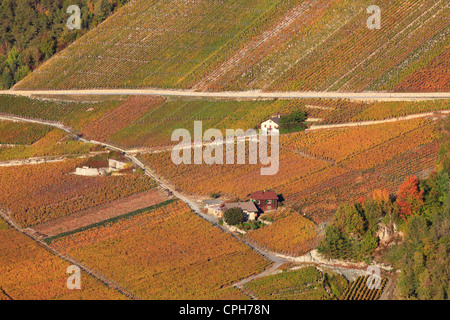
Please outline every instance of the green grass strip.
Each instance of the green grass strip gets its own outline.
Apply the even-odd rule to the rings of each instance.
[[[121,215],[86,226],[76,229],[53,236],[42,239],[48,244],[57,239],[61,238],[81,232],[94,228],[108,225],[109,224],[115,223],[121,220],[126,219],[144,212],[156,209],[167,205],[172,203],[178,199],[172,199],[144,208],[140,209]]]

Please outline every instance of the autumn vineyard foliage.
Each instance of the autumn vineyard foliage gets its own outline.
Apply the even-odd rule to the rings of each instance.
[[[450,58],[450,47],[447,39],[446,43],[447,45],[442,53],[432,59],[427,66],[414,72],[407,77],[395,87],[395,91],[401,91],[405,88],[418,92],[444,92],[448,91],[450,80],[450,75],[448,71]],[[448,30],[447,35],[448,37]]]
[[[413,102],[355,102],[344,100],[318,99],[270,100],[250,101],[214,100],[197,100],[187,101],[174,99],[168,100],[161,97],[142,96],[118,97],[99,102],[82,102],[74,100],[74,97],[59,97],[63,100],[44,100],[36,98],[15,97],[0,94],[0,113],[30,117],[65,125],[86,138],[114,144],[124,148],[157,148],[166,147],[176,144],[171,139],[172,132],[179,128],[187,129],[193,136],[194,121],[202,121],[202,127],[204,131],[210,128],[217,128],[225,135],[227,129],[247,129],[259,128],[260,124],[275,114],[287,114],[296,110],[304,111],[309,118],[319,120],[315,125],[378,120],[408,115],[449,109],[449,103],[444,100]]]
[[[248,237],[259,245],[272,251],[279,252],[292,256],[298,256],[306,253],[315,248],[319,241],[319,233],[318,226],[310,220],[304,217],[301,213],[283,210],[274,214],[270,214],[271,219],[275,221],[271,224],[247,233]]]
[[[295,267],[289,270],[274,274],[258,279],[251,281],[244,286],[244,291],[260,299],[273,300],[375,300],[379,299],[387,283],[387,278],[380,278],[378,286],[369,287],[369,275],[361,276],[350,282],[343,276],[325,268],[320,270],[311,266]],[[372,277],[372,284],[376,284]]]
[[[76,0],[82,6],[83,30],[66,32],[64,20],[67,1],[22,1],[1,2],[0,87],[12,90],[0,93],[0,300],[35,299],[146,299],[163,300],[216,299],[239,300],[257,299],[296,300],[378,300],[383,293],[409,299],[448,298],[448,212],[450,99],[396,101],[320,98],[294,99],[232,98],[238,92],[288,92],[319,93],[331,98],[337,92],[357,93],[428,92],[450,93],[449,0],[245,0]],[[261,129],[261,122],[280,115],[281,133],[288,114],[300,111],[305,114],[305,123],[295,124],[305,130],[280,135],[279,171],[271,177],[260,174],[264,164],[175,164],[170,151],[179,141],[171,140],[175,129],[187,129],[194,140],[194,124],[201,122],[202,132],[215,127],[225,135],[227,129]],[[227,202],[248,201],[250,192],[272,190],[282,199],[277,210],[260,214],[257,221],[240,225],[248,230],[233,233],[222,220],[200,214],[192,208],[206,199],[218,198]],[[380,288],[370,289],[367,276],[360,265],[377,262],[390,263],[394,270],[383,272]],[[111,159],[127,162],[125,169],[93,177],[74,175],[78,167],[105,168]],[[82,290],[69,290],[66,285],[69,264],[82,263]],[[382,13],[382,29],[368,30],[368,6],[378,5]],[[274,256],[300,257],[314,250],[324,259],[347,259],[353,261],[325,261],[287,258],[284,264]],[[162,96],[139,94],[126,96],[127,89],[160,89]],[[47,89],[55,92],[32,94],[18,91]],[[195,96],[195,92],[231,92],[227,94]],[[108,95],[98,89],[112,89]]]
[[[255,296],[259,299],[266,300],[322,300],[328,298],[328,294],[323,285],[323,275],[319,270],[314,267],[306,267],[299,270],[291,271],[285,271],[281,273],[271,275],[258,279],[252,281],[244,285],[244,290]]]
[[[112,135],[121,129],[130,125],[150,110],[162,103],[164,100],[160,98],[133,96],[127,99],[116,108],[111,111],[106,113],[100,118],[92,122],[87,126],[83,128],[83,135],[86,135],[92,139],[100,141],[105,140]]]
[[[25,159],[33,157],[71,156],[82,155],[88,154],[94,147],[94,145],[83,143],[75,140],[68,136],[66,132],[58,129],[54,129],[46,134],[46,135],[31,145],[27,145],[25,146],[21,145],[0,149],[0,160],[4,161],[16,159]]]
[[[340,162],[353,156],[359,154],[363,151],[370,150],[380,145],[390,149],[391,141],[398,139],[410,149],[415,146],[431,142],[435,139],[434,127],[428,120],[418,119],[419,120],[404,121],[393,124],[384,124],[374,125],[357,128],[346,128],[334,130],[321,130],[305,134],[307,135],[299,134],[282,137],[282,143],[292,150],[299,150],[319,158]],[[410,142],[418,141],[411,147]],[[396,153],[388,152],[391,155]]]
[[[206,221],[196,215],[184,203],[176,202],[166,206],[104,226],[71,235],[51,242],[53,247],[72,256],[117,282],[137,296],[144,299],[205,299],[217,297],[237,296],[234,290],[227,290],[227,286],[239,280],[262,271],[271,263],[231,236],[212,226]]]
[[[381,278],[379,288],[375,286],[373,288],[367,284],[370,276],[360,276],[354,281],[349,285],[344,293],[344,300],[378,300],[387,282],[386,278]]]
[[[27,118],[45,120],[50,122],[63,124],[71,128],[76,131],[80,131],[84,127],[97,119],[106,112],[119,107],[121,100],[117,100],[95,101],[91,102],[88,98],[84,97],[85,101],[79,101],[69,96],[64,96],[59,99],[38,96],[33,98],[2,94],[0,97],[0,113],[7,115],[14,115]]]
[[[29,145],[34,143],[44,137],[48,133],[53,129],[48,126],[44,126],[36,124],[30,123],[25,123],[4,121],[0,121],[0,144],[23,145]]]
[[[83,290],[69,290],[66,285],[69,274],[66,273],[67,269],[71,264],[51,253],[28,237],[20,233],[7,225],[4,221],[0,219],[0,299],[29,300],[41,299],[44,300],[52,299],[61,300],[95,300],[110,299],[115,300],[126,299],[126,297],[95,279],[86,273],[82,271],[81,275]]]
[[[441,137],[437,128],[436,122],[425,119],[415,119],[406,121],[361,127],[303,132],[281,137],[280,165],[279,172],[269,179],[260,175],[260,165],[176,165],[172,163],[170,153],[142,154],[141,158],[159,175],[169,180],[178,188],[189,193],[199,195],[208,195],[213,191],[232,197],[237,197],[244,200],[250,191],[256,190],[273,189],[284,197],[288,203],[299,205],[305,214],[317,223],[325,221],[339,205],[347,200],[352,201],[377,189],[387,189],[393,193],[403,181],[405,176],[422,173],[433,167],[438,151]],[[220,176],[220,184],[215,183]]]
[[[445,0],[427,0],[395,2],[383,0],[377,2],[383,13],[382,29],[374,31],[367,28],[367,8],[374,3],[369,0],[328,0],[319,2],[312,0],[249,0],[244,2],[236,0],[186,2],[181,0],[169,1],[149,1],[140,0],[130,2],[118,10],[115,14],[52,58],[16,85],[16,89],[129,88],[170,88],[214,91],[262,89],[268,91],[356,91],[375,90],[418,91],[449,91],[448,76],[434,77],[436,68],[442,73],[448,65],[447,53],[448,41],[447,7]]]
[[[106,203],[124,197],[150,189],[155,186],[154,182],[144,175],[137,173],[131,173],[119,176],[86,177],[74,175],[75,168],[83,165],[86,159],[73,159],[61,162],[8,167],[2,168],[0,172],[0,183],[1,187],[0,198],[1,210],[5,211],[18,223],[22,226],[29,226],[41,223]]]

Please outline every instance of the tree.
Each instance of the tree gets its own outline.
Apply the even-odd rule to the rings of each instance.
[[[298,124],[304,122],[306,119],[306,115],[304,112],[297,110],[295,110],[288,115],[282,116],[280,119],[280,125]]]
[[[235,207],[237,208],[231,208],[225,211],[224,215],[224,219],[227,224],[232,225],[237,225],[244,222],[245,220],[245,214],[242,210],[242,209]]]
[[[19,66],[20,61],[19,58],[20,53],[19,52],[16,47],[13,47],[10,51],[8,55],[8,57],[6,61],[9,69],[10,70],[12,74],[13,73],[16,71]]]
[[[379,242],[379,238],[375,236],[370,232],[367,232],[364,236],[362,240],[360,248],[361,248],[361,253],[370,255],[374,249],[375,250],[378,246]]]
[[[349,235],[362,235],[364,232],[364,227],[365,223],[363,218],[360,213],[354,205],[346,204],[340,206],[336,212],[334,224],[340,231]]]
[[[45,59],[49,59],[55,52],[56,46],[55,40],[48,36],[46,36],[42,41],[40,47],[40,49],[45,58]]]
[[[7,89],[11,88],[14,83],[13,76],[11,73],[10,69],[7,67],[6,67],[3,72],[2,75],[2,87],[6,89]]]
[[[400,215],[403,220],[406,220],[408,216],[418,214],[420,209],[424,205],[423,198],[423,191],[419,191],[419,181],[416,176],[411,176],[406,179],[400,187],[397,194],[397,199],[396,201],[400,209]]]
[[[322,254],[327,257],[338,259],[343,258],[349,258],[350,252],[350,245],[347,238],[345,236],[339,229],[332,225],[328,225],[325,230],[326,235],[317,248],[318,252]]]
[[[219,197],[220,195],[220,193],[218,192],[212,192],[210,195],[211,198],[215,199]]]
[[[375,201],[383,208],[387,205],[391,205],[391,200],[390,193],[388,190],[384,189],[377,189],[373,191],[372,198]]]
[[[25,65],[19,67],[15,73],[14,75],[14,79],[15,83],[19,82],[22,79],[27,75],[30,71],[29,67]]]
[[[376,232],[378,229],[378,223],[383,214],[383,212],[381,208],[381,206],[377,201],[373,200],[366,200],[364,204],[364,214],[367,224],[367,228],[369,231]]]

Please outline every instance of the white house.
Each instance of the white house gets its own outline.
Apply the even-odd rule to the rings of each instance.
[[[81,168],[76,168],[75,174],[78,175],[92,177],[97,176],[106,175],[107,171],[103,168],[92,168],[85,166]]]
[[[122,170],[126,168],[127,163],[111,159],[108,160],[108,161],[110,169]]]
[[[211,200],[207,200],[203,201],[207,210],[208,214],[211,214],[216,216],[219,217],[222,215],[222,208],[223,201],[217,199],[213,199]]]
[[[114,173],[127,167],[127,163],[118,161],[117,160],[109,159],[108,163],[108,167],[100,168],[93,168],[86,166],[81,167],[83,168],[76,168],[75,175],[88,176],[92,177],[97,176],[104,176],[110,173]]]
[[[275,134],[279,134],[279,128],[280,124],[279,123],[280,117],[279,115],[269,119],[261,124],[261,130],[262,134],[272,135]]]

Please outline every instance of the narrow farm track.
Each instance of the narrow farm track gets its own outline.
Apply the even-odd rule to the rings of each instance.
[[[107,153],[105,152],[92,152],[88,154],[83,154],[78,156],[74,156],[69,154],[65,155],[49,156],[31,157],[26,159],[16,159],[12,160],[0,161],[0,167],[8,167],[26,165],[33,165],[45,163],[51,163],[60,162],[64,161],[68,159],[83,159],[97,155]]]
[[[229,99],[293,99],[312,98],[345,99],[361,101],[418,101],[440,99],[450,99],[450,92],[403,93],[383,92],[360,92],[358,93],[350,92],[264,92],[259,90],[255,91],[235,91],[213,92],[199,92],[191,90],[148,89],[84,89],[82,90],[6,90],[0,91],[0,94],[20,96],[26,96],[28,97],[38,95],[54,96],[63,95],[144,95],[174,97],[208,98]]]
[[[59,252],[41,240],[35,237],[31,231],[23,229],[18,225],[4,212],[0,210],[0,218],[1,218],[17,231],[32,239],[39,245],[48,251],[73,265],[77,265],[80,269],[93,277],[108,287],[117,291],[127,297],[133,300],[141,300],[141,299],[124,288],[117,283],[111,280],[101,273],[88,267],[79,261],[68,255],[65,255]]]
[[[270,268],[259,274],[251,276],[247,278],[242,280],[239,282],[234,284],[233,286],[241,290],[243,290],[243,286],[247,283],[259,278],[264,277],[270,275],[276,271],[283,263],[281,262],[275,262]]]

